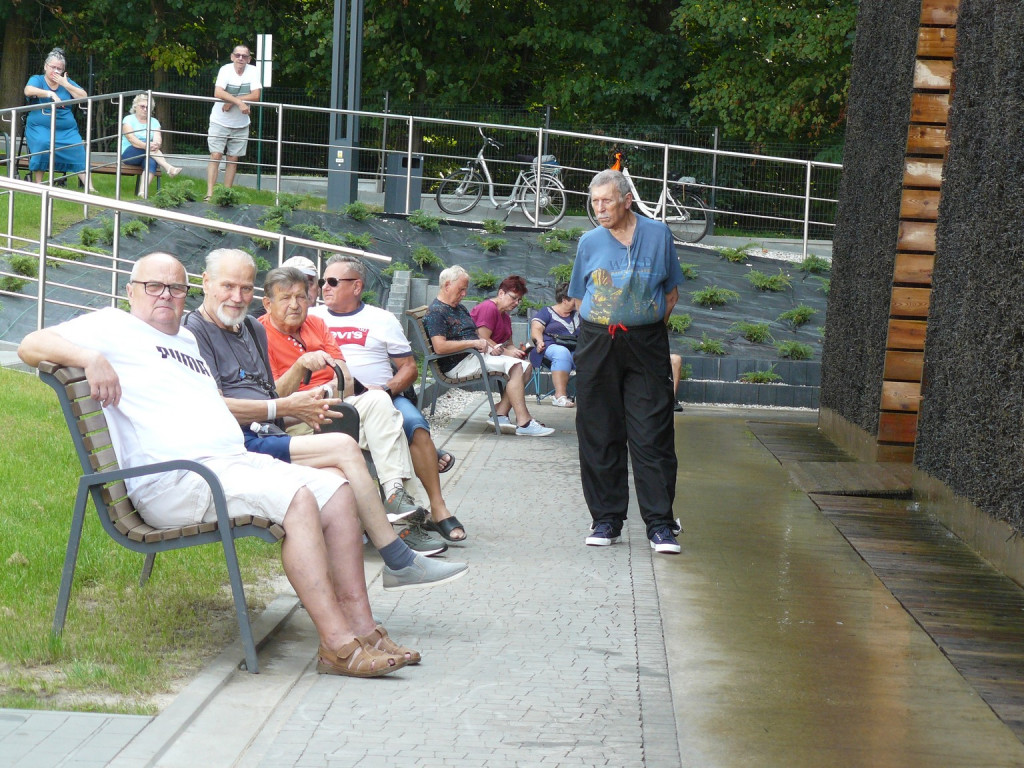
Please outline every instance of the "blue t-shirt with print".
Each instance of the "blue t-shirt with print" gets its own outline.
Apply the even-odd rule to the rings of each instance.
[[[581,299],[580,314],[584,320],[603,325],[646,325],[664,320],[666,305],[665,294],[683,282],[684,278],[677,258],[672,233],[664,223],[637,215],[632,241],[628,246],[622,244],[605,227],[598,227],[584,234],[580,239],[568,291],[571,297]]]

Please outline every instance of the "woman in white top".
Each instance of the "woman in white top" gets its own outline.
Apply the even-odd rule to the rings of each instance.
[[[158,165],[170,176],[175,176],[181,172],[181,168],[170,165],[161,150],[162,140],[159,121],[150,115],[153,106],[146,93],[135,95],[129,113],[122,122],[121,158],[124,165],[142,166],[146,156],[148,142],[149,150],[149,161],[148,168],[143,174],[143,187],[148,189]]]

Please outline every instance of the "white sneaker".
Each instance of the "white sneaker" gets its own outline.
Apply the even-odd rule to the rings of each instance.
[[[516,427],[516,435],[535,436],[547,436],[551,434],[556,430],[549,428],[532,418],[527,425]]]
[[[553,406],[557,407],[568,408],[575,408],[575,403],[571,399],[566,396],[561,397],[554,397],[551,402]]]
[[[510,434],[516,431],[517,427],[510,419],[507,415],[501,415],[497,415],[498,426],[503,434]],[[494,419],[488,417],[487,422],[490,426],[494,427]]]

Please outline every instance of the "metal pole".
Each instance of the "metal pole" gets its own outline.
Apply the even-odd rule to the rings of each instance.
[[[713,130],[713,148],[714,152],[712,155],[712,177],[711,182],[712,184],[710,197],[711,217],[710,234],[714,235],[714,217],[716,209],[716,195],[718,183],[717,176],[718,153],[719,145],[719,129],[716,125]]]
[[[283,121],[284,105],[280,103],[277,107],[278,113],[277,140],[276,162],[275,169],[276,182],[275,193],[275,205],[280,205],[281,185],[282,155],[283,139]]]
[[[412,158],[414,129],[414,117],[409,115],[408,122],[407,157],[405,212],[407,216],[410,212],[411,198]]]
[[[48,188],[44,188],[41,193],[40,201],[41,205],[40,220],[39,257],[40,261],[38,273],[37,298],[37,319],[36,330],[40,330],[44,327],[45,313],[46,255],[46,246],[51,224],[51,202]]]
[[[551,123],[551,117],[552,109],[551,105],[545,105],[545,118],[544,125],[545,131],[550,131]],[[543,150],[543,154],[549,154],[548,149],[548,140],[549,136],[545,134]]]
[[[534,205],[535,209],[535,226],[540,227],[541,178],[542,161],[541,160],[545,144],[545,129],[541,127],[538,131],[537,155],[535,159],[535,185],[536,189]]]
[[[385,181],[387,144],[387,133],[388,121],[386,117],[383,120],[381,142],[381,155],[379,165],[379,172],[376,189],[377,194],[383,193]],[[384,98],[384,112],[386,115],[389,111],[389,91],[386,91]]]
[[[662,204],[661,219],[664,223],[667,217],[668,199],[667,189],[669,173],[669,146],[666,144],[663,149],[663,179],[662,177],[663,188],[661,198]]]
[[[810,211],[812,162],[806,161],[806,178],[805,189],[804,212],[803,243],[802,255],[805,260],[808,254],[809,225]]]

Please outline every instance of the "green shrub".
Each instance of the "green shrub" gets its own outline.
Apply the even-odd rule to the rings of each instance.
[[[47,249],[48,257],[55,259],[61,259],[67,261],[81,261],[85,259],[87,254],[79,250],[71,250],[52,246]],[[60,263],[55,263],[54,266],[60,266]],[[51,263],[48,260],[48,265]]]
[[[415,226],[426,231],[436,232],[440,232],[440,226],[441,218],[430,214],[421,209],[417,209],[409,215],[408,221]]]
[[[687,363],[683,363],[680,368],[679,380],[681,381],[689,379],[692,377],[692,365]]]
[[[173,208],[188,202],[194,201],[198,198],[193,190],[192,181],[174,185],[169,184],[165,185],[157,192],[149,197],[149,202],[155,207],[163,209]],[[233,189],[219,188],[233,194],[240,201],[240,193]],[[215,189],[215,198],[218,193]]]
[[[364,304],[376,306],[378,305],[378,296],[376,291],[370,290],[364,290],[361,296],[361,300]]]
[[[303,201],[303,197],[299,195],[290,193],[281,193],[279,196],[279,200],[278,207],[290,212],[299,208]]]
[[[381,270],[381,274],[389,278],[393,278],[396,272],[411,271],[411,268],[409,264],[399,261],[392,261],[387,267]]]
[[[272,268],[271,262],[263,256],[255,255],[253,259],[258,273],[267,272]]]
[[[770,276],[757,270],[751,270],[747,275],[748,281],[758,290],[774,292],[779,292],[787,289],[791,287],[791,280],[780,268],[778,274]]]
[[[102,241],[102,230],[95,227],[83,227],[79,234],[80,242],[84,247],[89,248],[98,244]]]
[[[526,316],[529,310],[538,310],[544,307],[544,302],[537,302],[523,297],[516,308],[516,314],[519,316]]]
[[[831,265],[830,261],[812,254],[808,254],[796,268],[801,271],[812,274],[819,274],[825,272],[830,271]]]
[[[263,216],[259,220],[260,226],[264,229],[276,232],[280,232],[283,226],[287,226],[288,222],[287,215],[292,211],[282,206],[274,206],[267,209]]]
[[[801,304],[794,308],[780,314],[777,318],[778,321],[789,323],[792,327],[797,328],[807,323],[816,312],[812,307]]]
[[[573,269],[574,262],[571,261],[567,264],[561,264],[550,267],[549,274],[555,278],[556,282],[563,283],[567,283],[570,281]]]
[[[774,363],[769,369],[747,372],[740,375],[739,380],[746,383],[764,384],[773,383],[777,383],[783,381],[782,376],[774,372]]]
[[[340,212],[356,221],[363,221],[371,217],[374,211],[372,207],[361,201],[355,201],[342,207]]]
[[[435,267],[443,269],[445,266],[442,260],[427,246],[421,244],[412,249],[411,256],[412,261],[422,270],[428,267]]]
[[[473,239],[482,247],[485,252],[489,252],[496,253],[500,251],[503,246],[507,244],[507,239],[498,237],[486,237],[479,235],[474,235]]]
[[[749,243],[739,248],[718,247],[715,249],[721,257],[732,263],[743,263],[747,261],[749,257],[746,250],[756,247],[754,243]]]
[[[777,350],[780,357],[796,360],[806,360],[813,358],[813,349],[810,345],[795,341],[787,341],[776,345]]]
[[[499,282],[497,275],[480,269],[473,269],[469,271],[470,281],[472,285],[485,291],[493,289]]]
[[[137,219],[125,222],[121,227],[120,233],[124,237],[134,237],[141,239],[147,235],[149,231],[149,227],[143,222]]]
[[[205,213],[205,218],[214,221],[223,222],[225,223],[229,221],[212,210]],[[226,233],[223,229],[210,228],[209,231],[216,236],[222,236]]]
[[[255,248],[264,250],[268,250],[274,247],[276,241],[271,239],[257,236],[252,236],[250,240]]]
[[[767,323],[754,323],[746,321],[738,321],[731,326],[730,331],[737,332],[745,339],[753,343],[763,343],[771,339],[770,328]]]
[[[542,233],[538,235],[538,241],[545,252],[551,253],[568,252],[568,245],[561,238],[554,236],[554,231]]]
[[[187,294],[190,298],[198,298],[203,296],[202,283],[202,279],[201,275],[189,275],[187,281],[188,279],[189,288]]]
[[[699,274],[696,264],[686,263],[681,263],[680,265],[684,278],[688,280],[694,280],[698,278]]]
[[[691,345],[694,350],[709,355],[716,355],[720,356],[726,354],[724,345],[721,341],[709,338],[706,333],[702,333],[702,337],[700,341],[691,341]]]
[[[217,185],[210,199],[212,204],[222,207],[234,207],[240,205],[242,201],[242,193],[237,189],[233,187],[226,187],[222,185]]]
[[[25,254],[12,254],[8,259],[12,271],[20,275],[34,278],[38,277],[38,258]]]
[[[27,279],[8,276],[0,276],[0,291],[5,291],[15,293],[20,292],[24,286],[28,283]]]
[[[347,232],[341,234],[344,242],[347,246],[364,250],[370,249],[373,244],[373,236],[369,233],[363,233],[359,234]]]
[[[557,229],[551,230],[552,234],[560,239],[567,241],[574,241],[579,239],[585,231],[585,229],[581,227],[573,227],[566,229]]]
[[[483,230],[490,234],[501,234],[505,232],[507,225],[505,221],[494,219],[484,219],[481,223]]]
[[[821,277],[814,278],[820,282],[820,290],[827,296],[830,290],[830,279]]]
[[[722,306],[726,304],[731,300],[739,299],[739,292],[721,288],[716,285],[712,285],[700,290],[691,292],[692,302],[697,305],[708,307]]]
[[[691,315],[685,313],[683,314],[673,314],[669,316],[667,324],[669,331],[679,334],[683,334],[692,324],[692,319]]]
[[[338,245],[345,245],[344,239],[317,225],[311,224],[301,224],[293,227],[294,230],[312,240]]]

